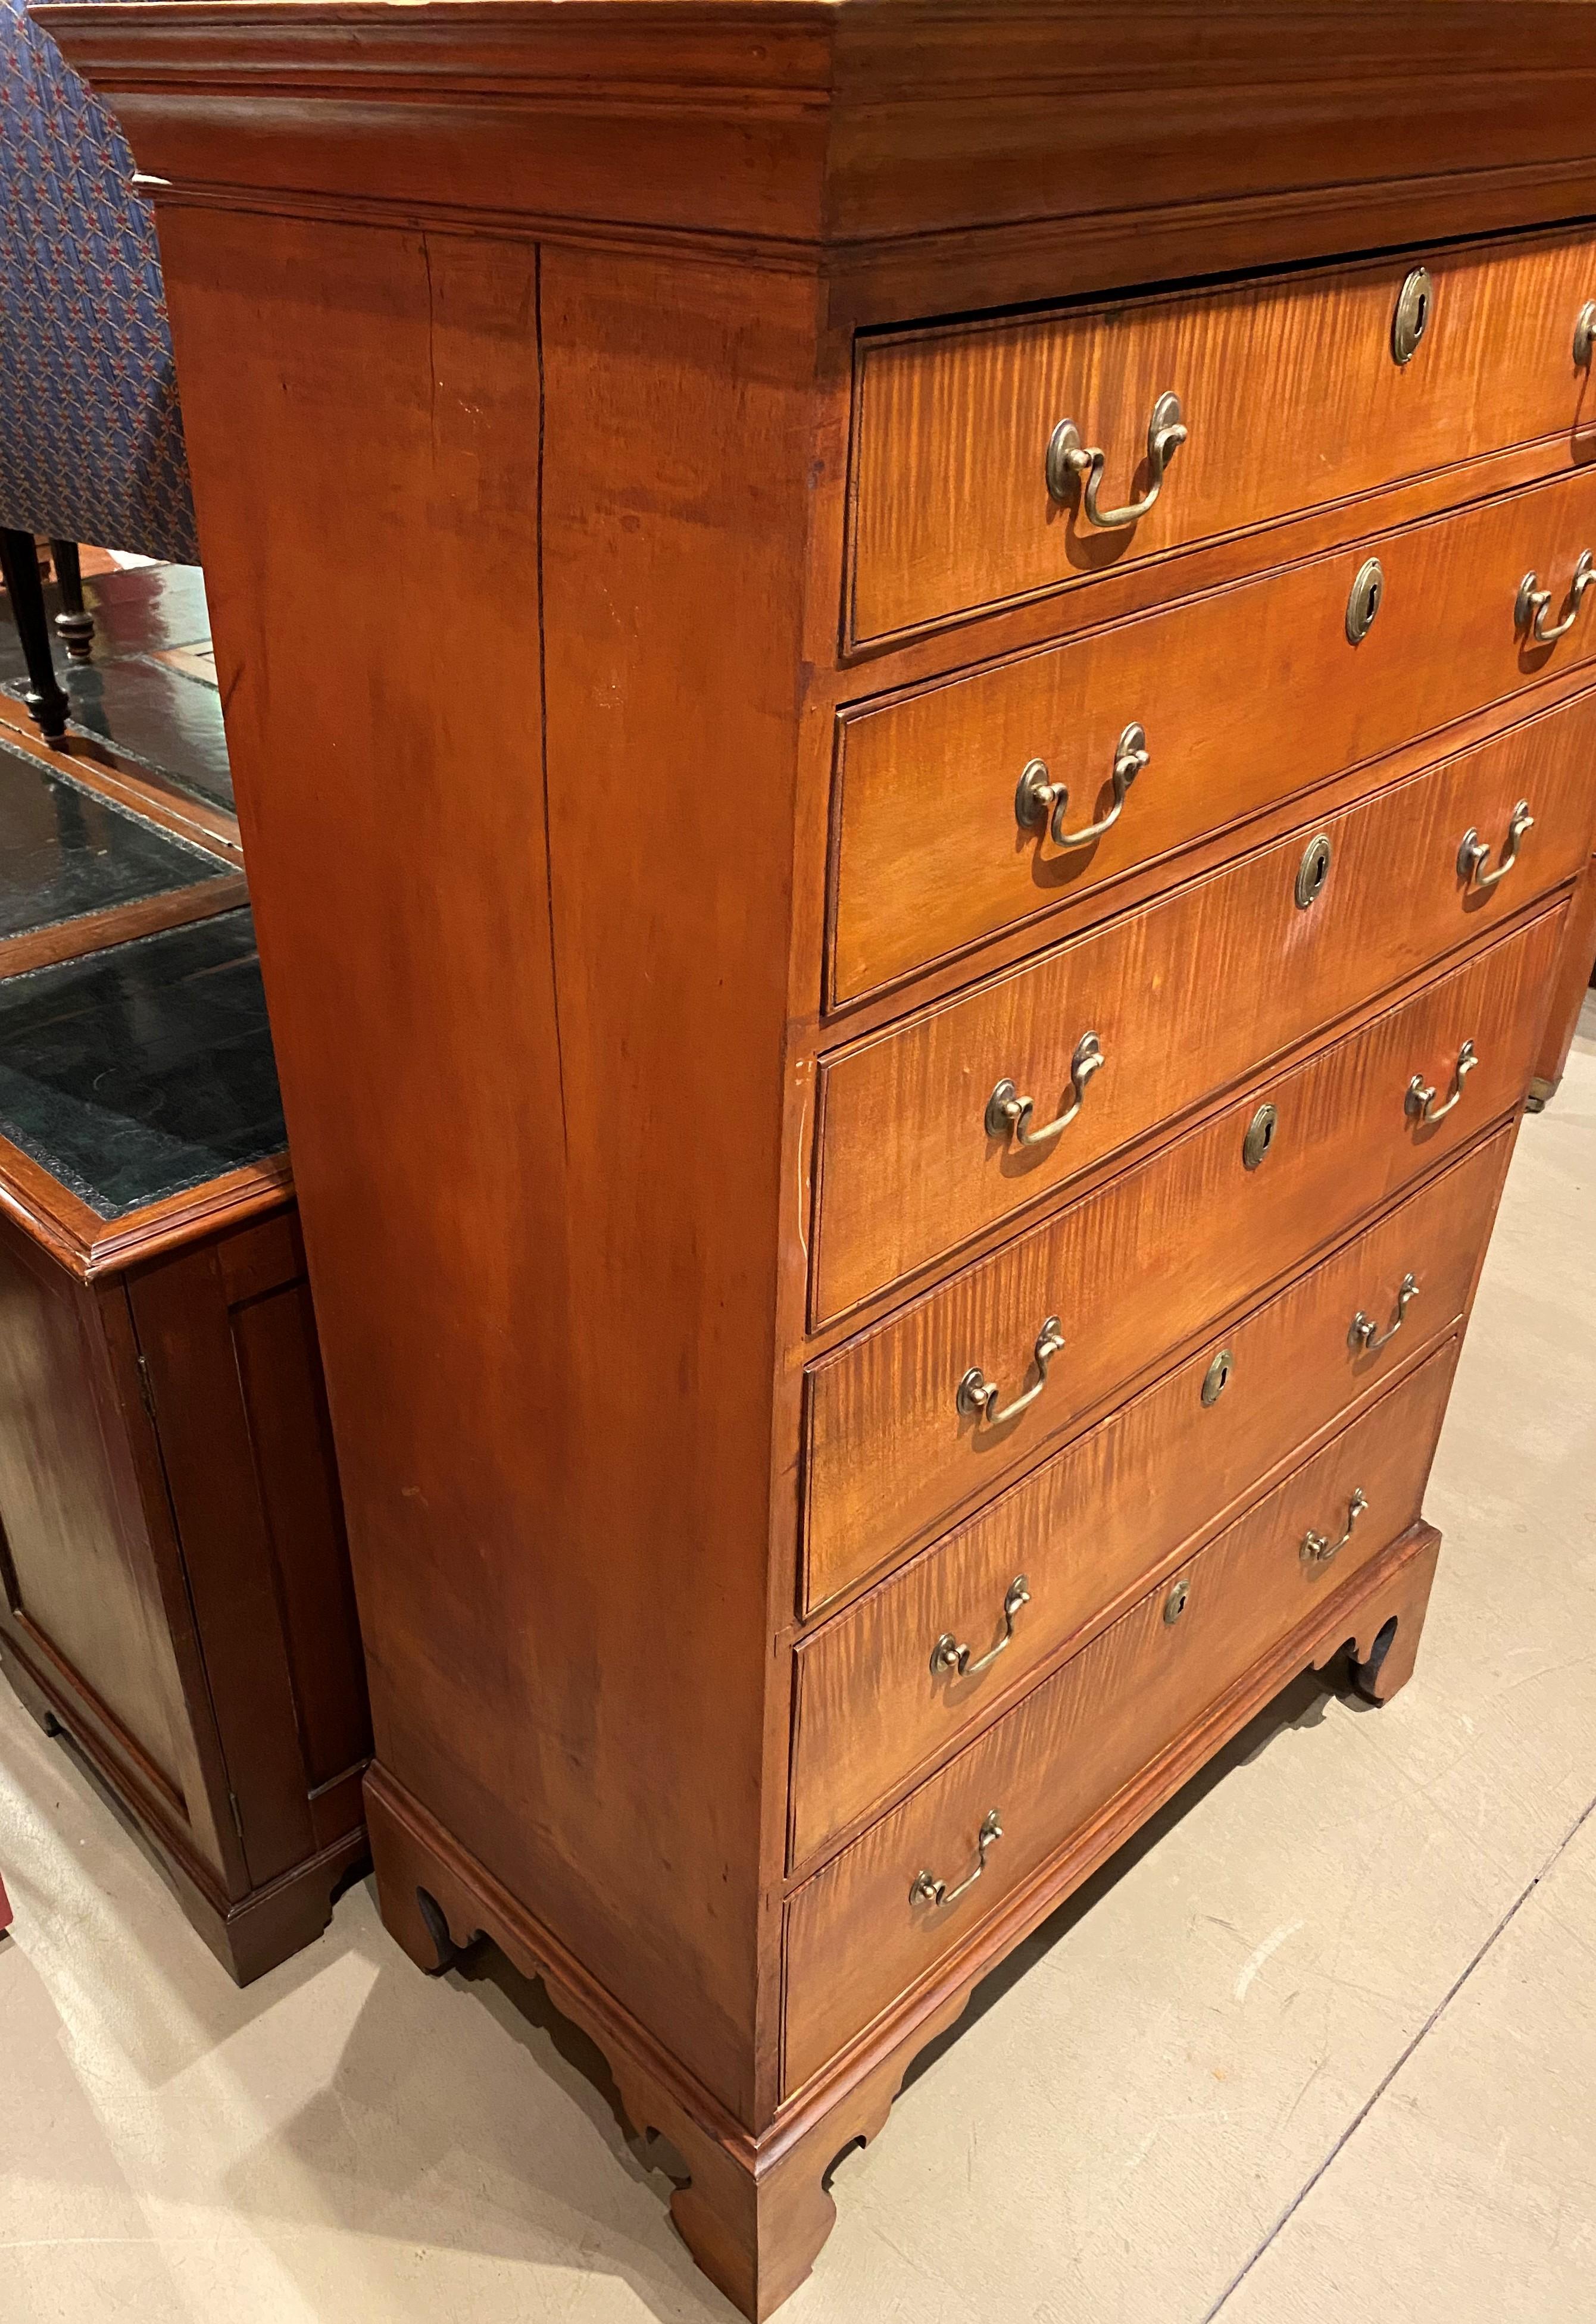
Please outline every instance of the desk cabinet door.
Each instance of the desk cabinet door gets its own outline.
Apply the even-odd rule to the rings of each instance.
[[[258,1887],[360,1824],[359,1773],[370,1748],[364,1676],[315,1329],[297,1225],[281,1215],[150,1265],[132,1277],[128,1293],[152,1391],[166,1476],[252,1884]]]
[[[82,1726],[163,1820],[193,1840],[208,1831],[210,1818],[171,1626],[181,1587],[151,1531],[138,1465],[138,1431],[147,1438],[123,1292],[88,1288],[8,1227],[0,1240],[0,1649],[71,1727]]]

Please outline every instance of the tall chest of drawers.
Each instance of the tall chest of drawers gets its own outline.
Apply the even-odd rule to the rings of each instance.
[[[235,776],[352,1537],[377,1738],[366,1801],[386,1921],[425,1966],[484,1930],[598,2039],[634,2125],[666,2132],[691,2172],[672,2209],[699,2262],[752,2317],[769,2314],[809,2269],[832,2218],[827,2167],[881,2125],[907,2067],[988,1969],[1289,1678],[1324,1667],[1383,1701],[1411,1674],[1437,1549],[1422,1496],[1595,810],[1596,22],[1565,7],[1547,60],[1506,0],[1293,10],[787,1],[156,5],[44,9],[42,18],[122,118],[156,200]]]

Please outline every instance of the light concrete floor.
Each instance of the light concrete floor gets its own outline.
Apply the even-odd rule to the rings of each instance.
[[[921,2062],[881,2138],[838,2171],[839,2224],[789,2324],[1584,2324],[1596,2318],[1596,1001],[1554,1109],[1526,1125],[1427,1504],[1447,1541],[1416,1680],[1379,1713],[1298,1684],[978,1996],[963,2026]],[[192,1936],[145,1857],[61,1745],[46,1743],[0,1685],[0,1850],[18,1922],[0,1952],[0,2313],[9,2324],[217,2324],[729,2323],[733,2311],[695,2273],[667,2222],[664,2181],[623,2144],[595,2054],[502,1963],[425,1981],[385,1938],[364,1886],[349,1892],[319,1944],[241,1995]]]

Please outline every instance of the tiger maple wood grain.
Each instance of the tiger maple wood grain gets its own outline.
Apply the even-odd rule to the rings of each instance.
[[[809,1375],[807,1487],[808,1600],[816,1604],[960,1506],[990,1491],[1104,1394],[1453,1150],[1518,1099],[1527,1081],[1565,913],[1561,905],[1272,1083],[1263,1083],[1207,1123],[969,1268],[816,1364]],[[979,1364],[1009,1397],[1031,1380],[1033,1343],[1045,1315],[1058,1314],[1066,1341],[1042,1397],[1005,1429],[979,1429],[957,1412],[955,1394],[965,1369]],[[1444,1090],[1463,1039],[1474,1039],[1481,1059],[1460,1105],[1437,1124],[1417,1127],[1404,1111],[1404,1092],[1416,1071]],[[1271,1152],[1256,1172],[1243,1167],[1242,1138],[1258,1104],[1276,1104],[1280,1120]]]
[[[1146,863],[1488,704],[1526,696],[1540,678],[1580,668],[1596,648],[1596,626],[1586,618],[1553,647],[1529,649],[1513,623],[1518,580],[1534,568],[1561,613],[1580,553],[1596,547],[1596,472],[1410,526],[915,692],[884,706],[848,713],[839,729],[837,883],[835,908],[835,998],[848,999]],[[1014,791],[1026,764],[1038,756],[1070,793],[1066,828],[1078,829],[1108,812],[1116,744],[1130,722],[1143,725],[1149,757],[1112,829],[1091,848],[1072,852],[1016,824]],[[1371,630],[1355,648],[1345,635],[1346,605],[1355,575],[1371,552],[1385,567],[1385,596]]]
[[[1596,239],[1583,227],[1528,244],[1425,254],[1432,288],[1426,328],[1406,365],[1392,360],[1393,311],[1412,261],[1406,256],[1236,286],[1119,300],[1055,317],[992,322],[864,342],[860,357],[849,634],[861,641],[1040,590],[1509,446],[1554,435],[1569,461],[1595,423],[1588,374],[1572,357],[1575,317],[1596,290]],[[1106,452],[1099,504],[1112,510],[1146,492],[1149,416],[1164,392],[1178,394],[1189,438],[1173,456],[1156,505],[1132,530],[1100,531],[1083,520],[1077,495],[1054,503],[1043,475],[1046,451],[1056,423],[1073,418],[1083,444]]]
[[[845,2041],[955,1944],[1195,1716],[1273,1639],[1309,1616],[1314,1596],[1385,1547],[1416,1520],[1455,1360],[1454,1341],[1192,1561],[1185,1574],[1191,1596],[1178,1622],[1164,1620],[1168,1584],[1162,1583],[999,1723],[803,1886],[789,1904],[785,2088],[794,2091]],[[940,1911],[910,1901],[909,1889],[922,1866],[952,1886],[968,1875],[983,1816],[999,1808],[1005,1834],[968,1896]],[[1305,1564],[1299,1548],[1307,1528],[1338,1537],[1354,1489],[1370,1504],[1346,1547],[1325,1568]]]
[[[1072,1177],[1490,926],[1581,870],[1596,814],[1590,773],[1596,714],[1588,696],[1564,711],[1288,837],[828,1060],[822,1073],[822,1173],[816,1237],[816,1314],[834,1315],[1067,1183]],[[1105,1062],[1086,1085],[1079,1114],[1050,1141],[1027,1150],[986,1130],[986,1103],[1001,1077],[1035,1099],[1032,1127],[1045,1126],[1069,1101],[1072,1055],[1085,1032],[1096,1033]],[[1509,873],[1484,890],[1459,876],[1460,841],[1475,830],[1499,861],[1515,804],[1527,797],[1536,816]],[[1330,866],[1315,901],[1299,908],[1295,888],[1307,844],[1320,835],[1331,843]]]
[[[1286,1455],[1461,1321],[1493,1214],[1512,1140],[1501,1130],[1252,1315],[1226,1326],[1194,1356],[1011,1488],[802,1643],[796,1658],[791,1856],[802,1866],[877,1798],[891,1794],[926,1761],[944,1757],[1082,1631],[1125,1597]],[[1031,1591],[1008,1646],[984,1674],[932,1673],[931,1648],[946,1632],[981,1657],[1001,1634],[1005,1591],[1022,1573]],[[1399,1330],[1372,1352],[1352,1346],[1348,1327],[1361,1312],[1389,1329],[1398,1287],[1410,1272],[1421,1287]],[[1212,1405],[1203,1403],[1204,1379],[1221,1345],[1232,1359],[1228,1384]]]

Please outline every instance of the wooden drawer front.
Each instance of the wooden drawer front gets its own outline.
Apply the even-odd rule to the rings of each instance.
[[[807,1381],[806,1599],[811,1608],[992,1491],[1122,1383],[1302,1262],[1518,1102],[1526,1090],[1566,913],[1560,904],[1375,1019],[990,1255],[811,1366]],[[958,1386],[972,1368],[998,1383],[1005,1400],[1037,1383],[1033,1350],[1045,1318],[1058,1315],[1066,1341],[1039,1396],[1006,1426],[978,1425],[957,1409]],[[1415,1074],[1444,1093],[1465,1040],[1473,1040],[1480,1060],[1445,1118],[1422,1126],[1406,1111],[1405,1094]],[[1244,1167],[1243,1136],[1262,1102],[1278,1110],[1272,1147],[1256,1170]]]
[[[1182,847],[1574,664],[1596,650],[1596,591],[1572,631],[1554,645],[1528,650],[1514,613],[1520,580],[1533,568],[1560,619],[1580,554],[1596,547],[1596,471],[1484,503],[999,665],[881,706],[845,714],[840,726],[831,999],[847,1001]],[[1133,723],[1144,730],[1148,759],[1111,830],[1090,848],[1065,849],[1017,822],[1016,785],[1034,760],[1068,789],[1066,831],[1084,829],[1108,814],[1120,738]],[[1370,632],[1353,647],[1345,623],[1353,579],[1370,555],[1384,567],[1384,596]]]
[[[1151,1582],[1158,1569],[1424,1342],[1450,1333],[1462,1317],[1512,1147],[1505,1130],[1387,1214],[1381,1222],[1005,1493],[797,1649],[790,1861],[800,1866],[976,1726],[1083,1630]],[[1004,1635],[1006,1598],[1018,1576],[1029,1589],[1008,1642],[983,1673],[932,1668],[937,1640],[949,1637],[983,1657]],[[1210,1404],[1204,1385],[1223,1353],[1226,1383]],[[1351,1333],[1357,1318],[1372,1323],[1378,1346]],[[1419,1286],[1390,1332],[1407,1280]]]
[[[1573,360],[1576,317],[1596,290],[1596,244],[1587,229],[1554,239],[1379,260],[1364,265],[1009,320],[863,341],[858,356],[849,636],[862,642],[947,620],[1521,443],[1571,433],[1588,418],[1588,372]],[[1086,521],[1076,484],[1055,502],[1045,474],[1048,443],[1060,421],[1074,420],[1083,445],[1106,454],[1097,498],[1104,512],[1137,500],[1149,485],[1149,434],[1155,405],[1167,392],[1178,395],[1188,438],[1172,455],[1154,508],[1130,527],[1099,530]],[[1393,359],[1393,322],[1404,279],[1422,262],[1433,280],[1425,331],[1410,362]]]
[[[822,1068],[821,1155],[815,1265],[816,1316],[836,1314],[1018,1211],[1425,965],[1550,886],[1575,878],[1586,858],[1595,803],[1596,696],[1588,697],[1285,839],[838,1055]],[[1043,1127],[1069,1103],[1072,1056],[1091,1037],[1105,1062],[1084,1084],[1078,1115],[1056,1137],[1029,1149],[988,1128],[988,1105],[1000,1082],[1035,1097],[1034,1126]],[[1489,852],[1479,871],[1511,867],[1487,888],[1460,872],[1460,845],[1471,833]],[[1509,835],[1517,802],[1529,801],[1535,822],[1516,842]],[[1327,844],[1328,860],[1311,903],[1297,898]]]
[[[1188,1595],[1177,1620],[1166,1620],[1171,1586],[1166,1581],[795,1893],[788,1910],[785,2087],[789,2094],[946,1955],[1262,1655],[1310,1618],[1326,1593],[1416,1523],[1455,1361],[1455,1340],[1182,1568]],[[961,1899],[938,1907],[910,1897],[922,1868],[953,1887],[973,1870],[983,1819],[996,1809],[1003,1827],[981,1877]],[[1355,1492],[1368,1504],[1349,1540],[1326,1564],[1305,1561],[1301,1545],[1310,1530],[1331,1542],[1342,1534]]]

